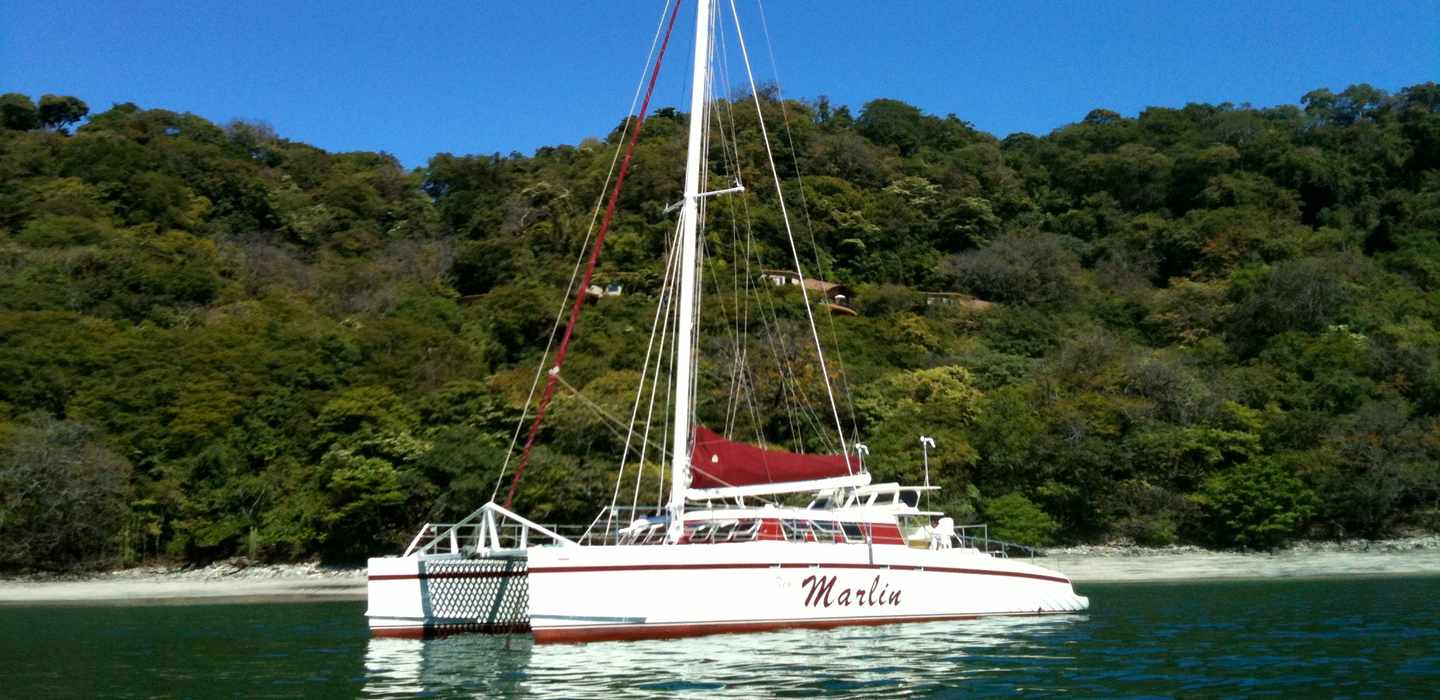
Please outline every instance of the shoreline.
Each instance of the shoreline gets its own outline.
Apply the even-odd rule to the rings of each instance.
[[[0,579],[0,607],[35,605],[141,605],[183,603],[260,602],[363,600],[366,596],[366,573],[364,567],[328,567],[315,564],[254,565],[221,562],[190,568],[149,566],[90,574],[34,575]]]
[[[1213,551],[1191,546],[1149,547],[1106,545],[1048,549],[1046,556],[1027,561],[1065,573],[1078,585],[1112,583],[1217,580],[1256,580],[1350,576],[1440,575],[1440,534],[1389,540],[1300,543],[1277,552],[1237,552]],[[228,561],[195,568],[142,567],[88,575],[37,575],[0,579],[0,606],[51,605],[138,605],[192,603],[364,600],[366,593],[366,573],[363,567],[328,567],[312,564],[246,566]]]
[[[1274,552],[1214,551],[1192,546],[1178,546],[1155,548],[1111,545],[1058,548],[1047,551],[1047,556],[1033,560],[1036,564],[1062,571],[1077,584],[1217,580],[1265,580],[1269,579],[1414,575],[1440,575],[1440,536],[1428,535],[1386,540],[1352,540],[1336,542],[1302,542]]]

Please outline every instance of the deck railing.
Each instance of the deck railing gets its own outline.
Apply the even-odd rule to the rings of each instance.
[[[620,506],[604,509],[589,525],[571,524],[539,524],[525,519],[494,504],[488,504],[457,523],[426,523],[403,554],[472,556],[524,549],[537,544],[577,545],[658,544],[664,540],[621,534],[639,519],[655,512],[654,506],[635,507]],[[1045,554],[1037,548],[991,537],[986,524],[954,525],[953,545],[976,549],[996,557],[1039,557]],[[750,531],[749,537],[731,536],[728,531],[724,541],[742,541],[753,538],[755,533]],[[795,541],[806,541],[803,533],[796,537],[786,529],[785,538]],[[817,534],[816,539],[828,539]],[[827,530],[823,535],[834,535]],[[651,517],[655,523],[664,523]]]
[[[543,525],[524,518],[494,503],[488,503],[457,523],[426,523],[413,539],[402,555],[443,555],[468,556],[524,549],[534,543],[550,543],[573,546],[577,542],[561,532],[568,526]]]
[[[988,524],[979,524],[961,525],[955,526],[955,540],[960,546],[971,547],[995,556],[1008,558],[1015,554],[1031,558],[1045,555],[1038,548],[989,537]]]

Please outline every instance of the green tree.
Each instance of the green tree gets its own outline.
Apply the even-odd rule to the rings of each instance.
[[[986,501],[983,508],[984,515],[989,521],[989,532],[994,538],[1032,546],[1043,546],[1053,544],[1060,528],[1058,523],[1024,495],[1017,492]]]
[[[32,100],[27,96],[17,93],[6,93],[0,96],[0,125],[7,129],[24,131],[36,128],[40,123],[40,118],[37,110]]]
[[[96,433],[85,425],[40,414],[33,414],[18,423],[0,423],[0,568],[59,570],[79,566],[105,565],[119,560],[126,533],[124,527],[131,466],[100,442]]]
[[[1260,459],[1241,464],[1206,480],[1196,499],[1206,514],[1209,538],[1218,545],[1262,549],[1272,549],[1296,537],[1314,512],[1315,495],[1285,464],[1271,459]]]
[[[70,96],[61,96],[46,94],[41,97],[37,112],[38,122],[43,127],[62,131],[71,125],[77,123],[87,115],[89,111],[88,105],[80,99]]]

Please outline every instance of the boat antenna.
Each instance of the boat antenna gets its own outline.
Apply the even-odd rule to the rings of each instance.
[[[924,485],[926,488],[927,500],[928,498],[928,490],[930,486],[930,474],[928,464],[928,449],[935,447],[935,442],[933,438],[921,434],[920,441],[922,448],[922,457],[924,468]]]

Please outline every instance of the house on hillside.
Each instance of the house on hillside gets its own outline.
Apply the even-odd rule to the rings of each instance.
[[[797,273],[787,270],[766,270],[761,271],[762,276],[775,286],[803,285],[806,291],[819,293],[819,298],[814,302],[827,308],[832,314],[854,316],[859,314],[849,305],[854,291],[846,285],[807,277],[802,279]]]
[[[995,303],[975,298],[967,294],[952,292],[935,292],[919,291],[925,298],[926,306],[955,306],[973,311],[985,311],[992,307]]]
[[[603,285],[599,284],[592,284],[587,287],[586,292],[587,299],[597,299],[622,296],[624,291],[624,285],[619,282],[610,282]]]

